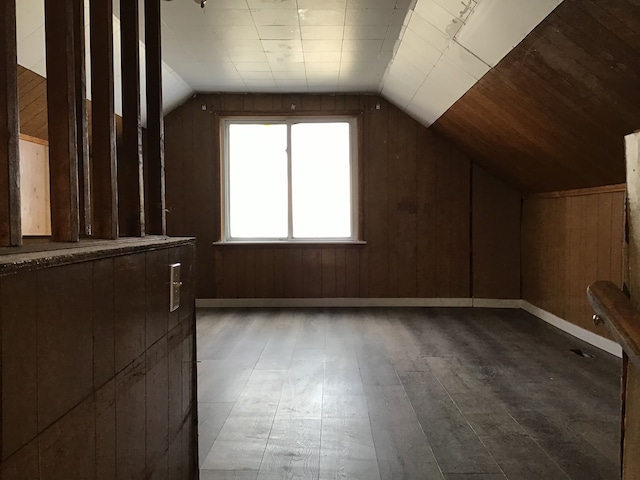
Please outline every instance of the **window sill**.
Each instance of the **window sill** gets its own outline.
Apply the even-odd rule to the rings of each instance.
[[[359,240],[350,240],[340,241],[336,240],[324,241],[319,240],[299,241],[270,241],[266,240],[254,241],[221,241],[213,242],[214,246],[234,247],[235,246],[262,246],[285,247],[315,247],[319,248],[334,247],[364,246],[368,242]]]

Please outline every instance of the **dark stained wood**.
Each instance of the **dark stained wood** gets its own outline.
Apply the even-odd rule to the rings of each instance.
[[[76,96],[73,27],[74,0],[65,0],[61,1],[45,0],[46,55],[47,61],[47,92],[51,198],[52,240],[57,241],[79,241],[78,173],[76,104],[79,100]]]
[[[197,95],[166,118],[168,225],[171,235],[195,235],[198,239],[198,298],[395,297],[444,298],[472,296],[470,246],[471,206],[470,160],[449,142],[426,128],[381,98],[369,95],[316,96],[308,101],[304,95]],[[220,236],[220,151],[218,118],[226,114],[289,113],[292,102],[296,106],[295,114],[350,114],[358,117],[360,162],[360,235],[367,245],[289,245],[213,246]],[[508,285],[509,291],[493,290],[496,298],[510,298],[513,286],[501,275],[501,285]],[[519,211],[519,195],[508,197],[510,211]],[[488,277],[495,274],[495,267],[488,258],[485,264]],[[504,241],[517,246],[519,239],[505,237]],[[321,110],[334,105],[336,110]],[[259,110],[243,110],[246,106]]]
[[[630,361],[639,369],[640,363],[640,313],[618,286],[609,281],[598,281],[589,285],[587,289],[587,295],[589,302],[595,313],[606,325],[618,343],[622,346]]]
[[[18,65],[18,88],[20,112],[20,132],[36,138],[48,141],[47,101],[46,84],[46,79],[34,72]]]
[[[481,165],[522,192],[545,192],[620,183],[625,179],[623,136],[638,128],[637,119],[640,114],[640,93],[636,87],[640,80],[640,46],[632,26],[637,26],[640,8],[633,0],[617,0],[606,2],[568,0],[563,2],[510,53],[440,118],[432,128],[450,138]]]
[[[145,232],[144,185],[142,147],[142,134],[140,96],[140,78],[139,37],[139,11],[138,3],[125,0],[120,1],[120,19],[122,54],[122,98],[123,118],[122,143],[118,157],[118,208],[119,228],[121,236],[143,236]]]
[[[78,100],[76,104],[77,144],[78,165],[79,173],[78,179],[79,185],[79,193],[80,229],[81,235],[88,236],[92,235],[91,183],[89,144],[86,85],[85,44],[85,19],[84,2],[80,0],[75,0],[74,7],[74,22],[75,76],[76,96]]]
[[[118,237],[118,216],[117,199],[118,191],[117,180],[115,114],[114,109],[113,36],[112,3],[94,0],[90,4],[91,29],[92,77],[92,154],[93,194],[92,199],[94,216],[93,221],[93,236],[97,238],[114,239]]]
[[[146,138],[148,159],[145,173],[148,179],[146,194],[146,203],[148,203],[148,217],[146,221],[146,229],[148,234],[166,234],[165,185],[164,158],[164,132],[162,82],[161,27],[160,0],[145,0],[145,49],[147,112],[147,134]]]
[[[0,9],[0,24],[2,28],[2,46],[0,53],[0,199],[0,246],[6,246],[20,245],[22,241],[19,172],[19,119],[16,28],[16,5],[15,0],[4,1]]]
[[[472,265],[473,283],[472,290],[474,298],[520,298],[520,256],[521,194],[488,174],[480,167],[474,165],[472,175]],[[602,260],[610,263],[610,258]]]

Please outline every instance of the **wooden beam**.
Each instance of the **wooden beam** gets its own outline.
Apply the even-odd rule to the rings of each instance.
[[[91,0],[90,5],[91,72],[92,94],[92,153],[93,187],[93,237],[113,240],[118,237],[117,193],[116,146],[114,99],[113,38],[113,21],[112,2],[103,0]]]
[[[85,48],[85,21],[84,0],[74,0],[74,38],[76,97],[78,100],[76,104],[77,139],[78,139],[77,148],[79,175],[79,194],[80,230],[82,235],[88,236],[92,234],[91,219],[91,178],[88,142],[88,129],[86,83]]]
[[[77,137],[75,73],[73,27],[74,0],[45,0],[45,19],[47,74],[47,94],[50,166],[52,237],[52,241],[78,241],[79,236]]]
[[[118,199],[120,230],[120,236],[143,236],[145,231],[144,194],[140,92],[139,24],[139,10],[137,1],[120,0],[120,19],[122,54],[122,82],[123,120],[122,143],[118,158]]]
[[[15,0],[5,0],[0,5],[0,23],[2,40],[0,43],[3,47],[0,53],[0,222],[0,246],[16,246],[22,244],[19,173],[19,116],[17,70],[16,17],[16,5]]]
[[[148,204],[147,233],[166,235],[165,185],[164,170],[164,138],[162,86],[161,26],[160,9],[160,0],[145,0],[145,26],[146,70],[147,120],[147,137],[148,167],[146,173],[148,181],[147,200]]]

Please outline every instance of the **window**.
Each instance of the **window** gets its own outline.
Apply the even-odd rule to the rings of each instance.
[[[355,241],[357,237],[357,182],[356,121],[354,117],[334,118],[316,118],[222,119],[223,155],[223,241],[303,241]]]

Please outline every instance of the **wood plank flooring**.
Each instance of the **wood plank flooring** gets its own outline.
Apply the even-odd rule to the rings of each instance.
[[[199,309],[198,314],[198,362],[199,454],[202,480],[351,479],[374,480],[414,479],[477,480],[582,480],[619,478],[620,361],[547,325],[521,310],[420,308],[378,309]],[[573,347],[595,356],[591,358],[575,355]]]

